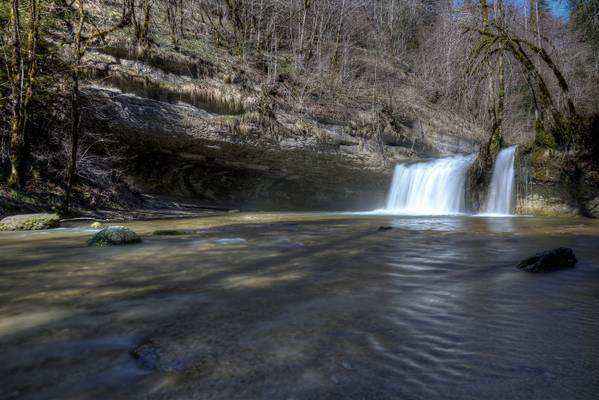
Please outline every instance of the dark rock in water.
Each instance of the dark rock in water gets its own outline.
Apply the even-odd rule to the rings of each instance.
[[[153,236],[176,236],[193,234],[193,231],[187,230],[157,230],[152,233]]]
[[[121,245],[132,244],[141,242],[141,238],[136,233],[125,227],[119,226],[113,226],[101,230],[92,237],[88,242],[88,246],[98,246]]]
[[[520,262],[517,267],[522,270],[528,272],[543,272],[566,268],[570,268],[574,267],[577,261],[573,251],[569,248],[558,248],[555,249],[539,253]]]
[[[197,353],[197,349],[189,348],[180,345],[173,341],[161,339],[148,339],[130,352],[131,356],[138,362],[141,367],[146,369],[164,372],[176,372],[190,370],[208,369],[214,364],[216,359],[215,355],[201,351]]]
[[[4,230],[9,231],[36,230],[56,228],[59,224],[61,218],[56,214],[41,213],[37,214],[26,214],[11,216],[0,220],[0,231]]]
[[[131,351],[131,355],[135,358],[142,367],[147,369],[168,372],[181,370],[185,368],[185,361],[166,349],[158,343],[150,340],[142,344],[133,350]]]
[[[390,226],[382,226],[378,228],[378,231],[384,231],[390,230],[394,229]]]

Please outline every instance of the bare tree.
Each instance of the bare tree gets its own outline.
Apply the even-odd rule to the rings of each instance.
[[[76,26],[71,28],[73,37],[72,48],[73,53],[72,57],[70,78],[72,83],[70,96],[71,110],[71,145],[70,156],[67,169],[67,184],[62,209],[64,213],[68,213],[70,205],[71,192],[74,184],[77,170],[77,158],[79,147],[81,112],[80,87],[81,61],[87,49],[87,44],[94,39],[104,39],[111,33],[128,25],[131,20],[131,15],[124,6],[123,9],[126,13],[122,15],[121,21],[117,24],[103,30],[99,30],[96,25],[89,21],[85,6],[86,6],[85,0],[76,0],[76,10],[78,18]],[[91,34],[86,34],[86,28],[92,32]]]

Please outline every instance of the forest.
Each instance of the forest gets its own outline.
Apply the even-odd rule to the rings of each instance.
[[[127,157],[122,154],[123,144],[108,132],[101,134],[86,131],[81,120],[86,118],[85,87],[99,77],[87,55],[92,52],[120,53],[168,70],[190,68],[176,58],[195,59],[194,73],[201,75],[212,69],[223,70],[225,83],[237,79],[242,86],[260,88],[262,98],[252,111],[254,118],[271,117],[277,108],[314,116],[323,108],[331,113],[338,109],[369,109],[383,113],[414,91],[447,112],[463,118],[485,132],[478,141],[491,150],[488,157],[481,151],[481,166],[494,158],[492,147],[501,142],[525,144],[567,153],[597,151],[597,114],[599,110],[599,4],[593,0],[567,1],[568,17],[553,16],[547,1],[531,0],[527,3],[417,0],[356,1],[352,0],[297,1],[255,0],[175,0],[71,1],[15,0],[1,5],[0,16],[4,29],[0,44],[2,55],[1,83],[0,177],[5,198],[18,198],[19,193],[53,193],[35,200],[68,211],[72,192],[85,209],[85,191],[114,186],[124,171]],[[407,78],[413,84],[408,90],[402,86]],[[376,121],[371,123],[371,131],[377,131]]]

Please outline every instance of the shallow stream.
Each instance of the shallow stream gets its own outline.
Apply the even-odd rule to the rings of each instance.
[[[202,218],[135,222],[125,224],[143,236],[143,244],[93,249],[84,243],[95,232],[82,223],[51,231],[0,233],[0,399],[408,399],[597,399],[599,388],[599,221],[555,218],[414,217],[305,213],[243,213]],[[543,274],[527,274],[514,268],[518,262],[534,253],[560,246],[572,247],[580,261],[575,269]],[[151,236],[157,229],[185,229],[183,236]]]

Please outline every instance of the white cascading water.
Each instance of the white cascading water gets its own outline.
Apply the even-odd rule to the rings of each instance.
[[[511,146],[500,151],[495,162],[490,185],[486,204],[484,210],[485,214],[495,214],[504,215],[511,214],[513,205],[514,171],[514,163],[516,146]]]
[[[425,215],[444,215],[461,213],[465,212],[465,188],[467,171],[469,167],[476,158],[476,154],[466,156],[462,155],[443,158],[426,162],[396,165],[391,188],[387,201],[386,212]]]

